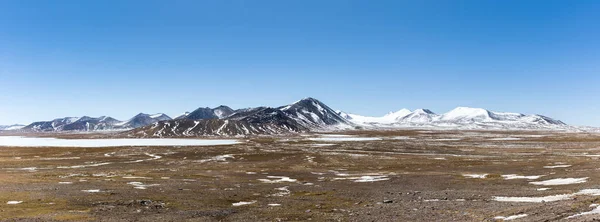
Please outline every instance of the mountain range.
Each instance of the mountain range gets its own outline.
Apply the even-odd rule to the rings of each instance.
[[[412,111],[404,109],[381,117],[367,117],[338,111],[338,114],[350,120],[357,125],[365,127],[425,127],[446,128],[469,129],[562,129],[568,127],[564,122],[540,115],[528,115],[517,113],[495,112],[480,108],[458,107],[444,114],[437,114],[427,109],[419,109]]]
[[[26,126],[24,125],[14,124],[16,125],[0,125],[0,131],[5,130],[19,130]]]
[[[561,121],[540,115],[528,115],[516,113],[495,112],[480,108],[458,107],[446,113],[437,114],[427,109],[419,109],[412,111],[405,109],[389,113],[381,117],[375,117],[363,116],[334,110],[318,100],[313,98],[306,98],[288,105],[277,107],[260,107],[235,110],[227,106],[222,105],[214,108],[202,107],[192,111],[183,113],[173,119],[162,113],[152,115],[141,113],[126,121],[120,121],[110,117],[70,117],[60,118],[49,121],[34,122],[26,126],[15,126],[0,128],[0,130],[14,130],[43,132],[74,131],[120,130],[124,136],[135,137],[183,137],[206,136],[233,136],[295,133],[355,129],[433,128],[440,129],[566,129],[572,128]]]
[[[144,137],[178,137],[201,136],[231,136],[254,135],[284,134],[314,131],[323,131],[341,129],[350,129],[354,127],[353,123],[342,117],[334,110],[317,100],[312,98],[306,98],[292,104],[275,108],[269,107],[262,107],[234,110],[228,107],[222,106],[213,109],[207,108],[202,108],[174,120],[160,122],[147,126],[135,129],[129,132],[125,132],[125,136]]]
[[[87,131],[110,130],[122,130],[131,129],[144,126],[155,123],[160,121],[171,120],[169,116],[161,113],[152,115],[141,113],[126,121],[120,121],[110,117],[104,116],[95,118],[86,116],[82,117],[69,117],[59,118],[49,121],[41,121],[32,123],[21,128],[18,130],[26,131],[45,132],[68,131]]]

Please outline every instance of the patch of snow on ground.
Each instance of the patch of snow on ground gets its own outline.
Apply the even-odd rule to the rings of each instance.
[[[297,180],[296,179],[292,179],[288,177],[282,176],[268,176],[266,177],[271,179],[257,179],[260,181],[266,183],[273,183],[290,182],[297,182]],[[275,180],[270,180],[273,179]]]
[[[570,199],[573,195],[571,194],[564,194],[560,195],[556,195],[539,197],[508,197],[494,196],[493,199],[494,201],[505,202],[521,202],[534,203],[551,202]]]
[[[494,201],[505,202],[524,202],[533,203],[552,202],[556,201],[567,200],[579,195],[600,196],[600,189],[585,189],[572,194],[564,194],[547,196],[537,197],[510,197],[494,196],[493,199]]]
[[[203,146],[226,145],[238,144],[242,142],[236,140],[220,140],[198,139],[68,139],[46,138],[23,137],[19,136],[0,136],[0,146],[15,147],[109,147],[132,146]]]
[[[551,169],[554,168],[564,168],[571,167],[571,165],[556,165],[552,166],[544,166],[543,168]]]
[[[98,189],[92,189],[90,190],[82,190],[83,192],[92,193],[98,193],[101,191]]]
[[[463,174],[463,176],[467,178],[482,179],[486,178],[488,174]]]
[[[550,188],[539,188],[535,190],[539,191],[544,191],[552,189]]]
[[[126,184],[134,186],[135,189],[147,189],[147,187],[158,186],[160,185],[158,184],[149,184],[147,185],[141,182],[129,182]]]
[[[588,177],[583,177],[585,178],[561,178],[553,179],[542,181],[530,182],[530,184],[539,185],[550,186],[557,185],[561,185],[576,184],[583,183],[587,182]]]
[[[361,177],[354,181],[355,182],[370,182],[385,181],[391,179],[386,176],[361,176]]]
[[[600,206],[596,205],[598,204],[593,204],[589,206],[592,207],[596,207],[596,208],[590,211],[577,214],[567,217],[567,219],[571,219],[587,215],[591,215],[600,214]]]
[[[94,167],[106,165],[111,164],[110,162],[105,162],[107,163],[99,163],[84,165],[67,166],[58,166],[57,169],[74,169],[90,167]]]
[[[288,188],[287,186],[285,187],[276,188],[274,189],[279,191],[279,192],[272,195],[273,196],[280,196],[280,197],[284,196],[288,196],[292,193],[291,192]]]
[[[521,214],[517,215],[514,215],[506,217],[503,216],[499,216],[493,218],[497,220],[502,220],[506,221],[518,219],[523,218],[528,216],[528,214]]]
[[[306,158],[304,158],[308,161],[307,162],[311,163],[315,163],[314,159],[316,158],[312,156],[306,156]]]
[[[152,157],[148,159],[137,160],[126,162],[127,163],[139,163],[141,162],[155,160],[160,159],[163,157],[155,154],[145,153],[145,155],[150,156],[148,157]]]
[[[281,206],[281,204],[268,204],[268,206],[274,207]]]
[[[520,179],[524,179],[533,180],[538,179],[544,176],[544,175],[527,176],[523,176],[514,174],[510,174],[508,175],[502,175],[502,176],[505,180]]]
[[[22,201],[7,201],[7,204],[10,205],[20,204],[24,202]]]
[[[20,170],[22,170],[32,172],[36,172],[38,168],[36,167],[26,167],[24,168],[20,168]]]
[[[242,202],[232,203],[232,206],[240,206],[253,204],[257,202],[258,201],[253,200],[255,201],[246,202],[240,201]]]

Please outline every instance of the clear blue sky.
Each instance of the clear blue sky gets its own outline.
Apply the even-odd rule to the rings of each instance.
[[[66,116],[105,115],[126,119],[140,112],[151,113],[161,112],[174,115],[200,107],[224,104],[237,108],[265,105],[272,106],[287,104],[308,96],[317,98],[334,108],[358,114],[379,116],[393,110],[424,108],[443,113],[457,106],[483,107],[491,110],[543,114],[577,125],[600,125],[600,1],[506,0],[502,1],[468,0],[403,1],[269,0],[236,1],[216,0],[171,1],[77,0],[3,0],[0,5],[0,124],[26,123]]]

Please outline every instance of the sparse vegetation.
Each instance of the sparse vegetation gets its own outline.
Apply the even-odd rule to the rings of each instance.
[[[579,196],[575,199],[546,203],[508,203],[492,201],[494,196],[535,197],[571,193],[584,189],[596,188],[600,181],[597,175],[600,141],[598,135],[541,132],[445,131],[424,132],[413,130],[409,131],[354,131],[343,134],[359,137],[377,137],[383,140],[371,141],[333,142],[332,146],[313,146],[321,142],[306,140],[317,135],[286,137],[247,137],[242,144],[211,147],[130,147],[96,148],[25,148],[7,147],[0,150],[0,205],[4,205],[0,213],[0,217],[7,220],[28,219],[67,221],[169,220],[278,221],[312,220],[317,221],[443,221],[447,220],[470,221],[492,220],[496,216],[505,216],[526,213],[528,220],[558,220],[580,212],[590,211],[589,205],[598,201],[596,196]],[[545,175],[540,179],[589,177],[586,183],[552,186],[550,190],[540,191],[526,179],[505,180],[502,176],[507,174],[528,175]],[[494,141],[488,138],[520,137],[520,140]],[[61,135],[67,138],[83,138],[97,135]],[[572,166],[563,168],[543,168],[560,164]],[[8,205],[7,201],[24,201],[20,204]],[[240,202],[248,202],[247,206],[232,206]],[[76,168],[58,168],[62,166],[84,166]],[[157,155],[162,158],[150,158],[148,154]],[[460,140],[444,140],[448,138],[460,138]],[[97,163],[111,163],[104,165],[93,165]],[[464,174],[474,175],[471,179]]]

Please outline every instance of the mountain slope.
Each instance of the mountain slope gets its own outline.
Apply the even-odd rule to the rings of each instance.
[[[32,123],[24,127],[23,126],[23,130],[42,131],[61,131],[65,125],[71,124],[79,119],[78,117],[67,117],[63,118],[60,118],[49,121],[41,121]]]
[[[135,116],[127,121],[115,124],[115,128],[126,129],[131,129],[150,125],[160,121],[167,121],[172,119],[170,117],[166,115],[161,113],[155,114],[152,115],[143,113],[140,113]]]
[[[478,108],[458,107],[450,111],[441,115],[438,121],[457,122],[467,122],[488,121],[493,120],[493,114],[489,111],[484,109]]]
[[[128,136],[145,137],[177,137],[200,136],[233,136],[256,135],[287,134],[322,130],[347,128],[353,126],[353,124],[339,115],[329,107],[317,100],[312,98],[307,98],[292,104],[276,108],[266,107],[258,107],[238,110],[223,118],[208,118],[214,109],[203,108],[196,117],[201,117],[205,118],[195,120],[187,118],[161,122],[155,124],[130,131],[124,134]],[[220,107],[226,111],[228,107]],[[227,115],[225,111],[221,116]]]
[[[439,116],[433,112],[427,109],[418,109],[403,117],[397,118],[397,122],[402,123],[422,124],[431,122],[439,118]]]
[[[306,129],[288,123],[270,122],[251,122],[239,120],[210,119],[196,120],[178,119],[180,120],[165,121],[156,123],[151,125],[134,129],[123,134],[132,137],[186,137],[209,136],[232,136],[255,135],[265,135],[286,134],[304,132]]]
[[[230,115],[235,112],[234,111],[234,110],[227,106],[222,105],[220,106],[215,108],[203,107],[197,109],[189,113],[186,113],[174,119],[202,120],[203,119],[218,119],[223,118]]]
[[[116,124],[121,122],[111,117],[107,117],[103,116],[102,117],[94,118],[85,116],[80,118],[76,121],[70,124],[68,124],[62,127],[62,130],[67,131],[87,131],[102,130],[106,130],[113,129]]]
[[[308,97],[289,105],[277,108],[286,114],[288,116],[307,128],[350,128],[354,124],[341,116],[335,111],[323,103],[316,99]]]
[[[402,109],[395,112],[391,112],[381,117],[372,117],[364,116],[353,114],[345,113],[341,111],[337,111],[337,114],[355,124],[366,126],[373,125],[385,125],[392,124],[396,123],[399,119],[412,113],[409,109]]]

